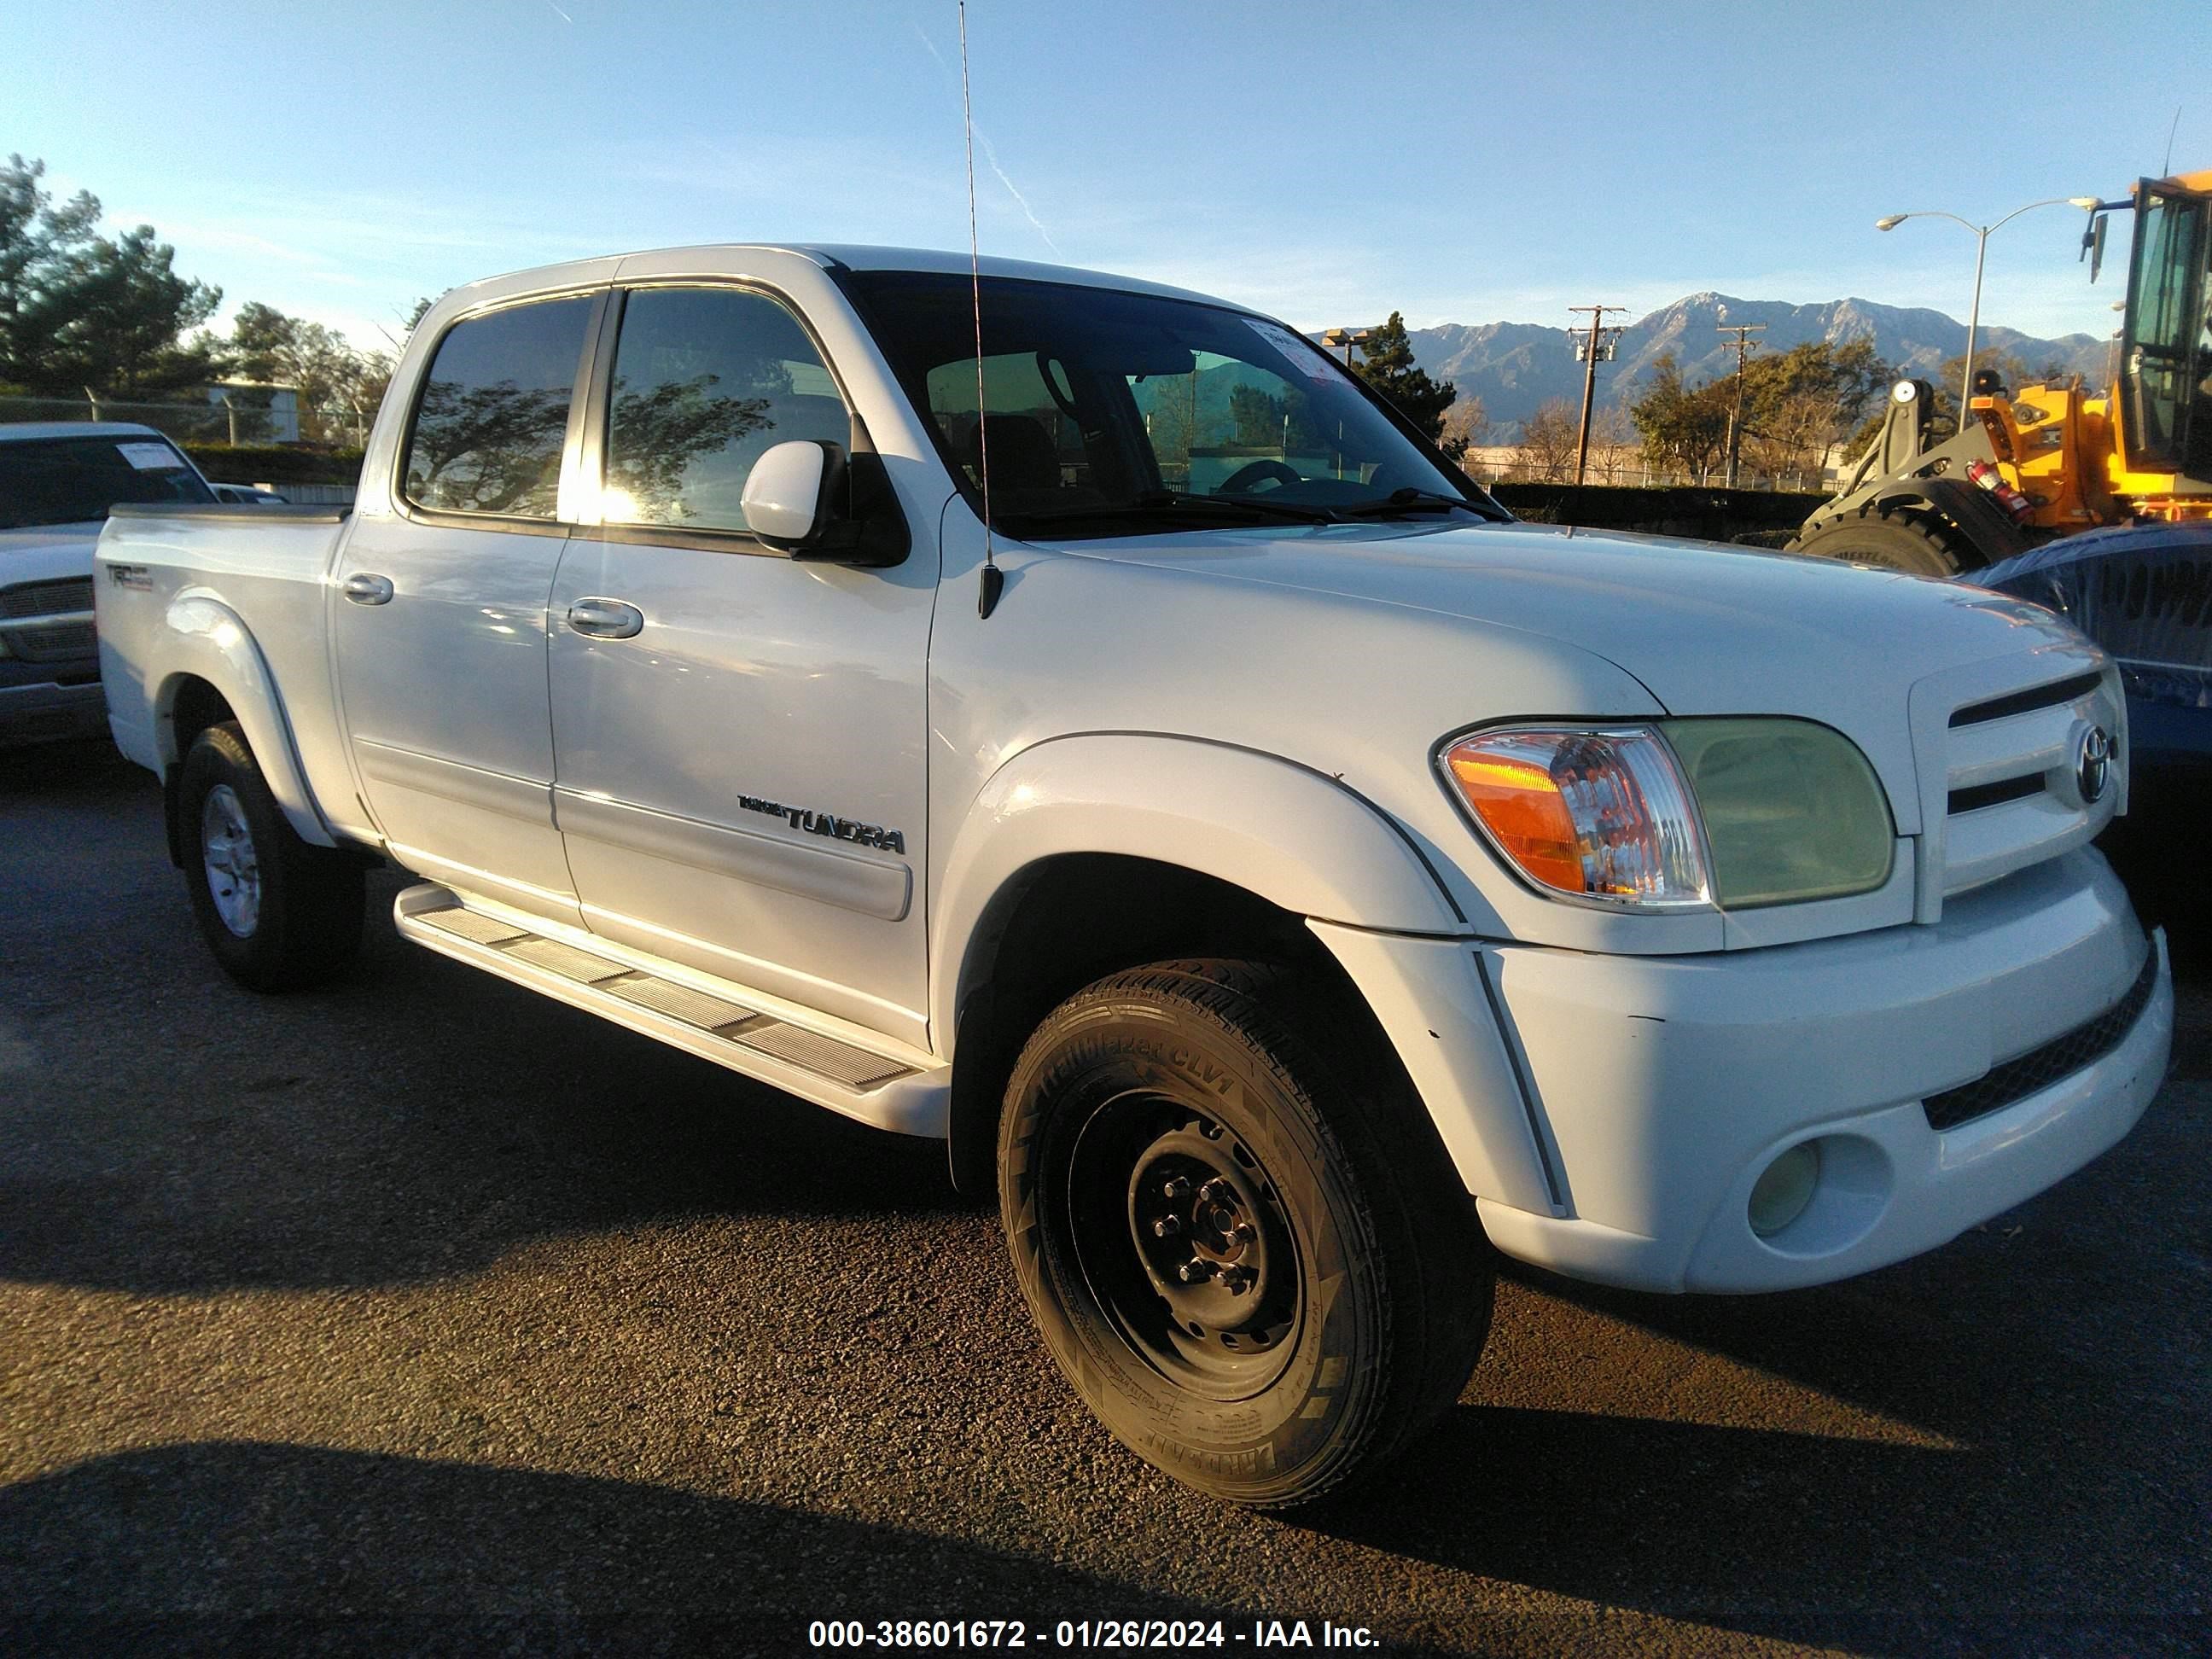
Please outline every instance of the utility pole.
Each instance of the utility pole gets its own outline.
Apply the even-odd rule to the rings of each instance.
[[[1744,375],[1748,356],[1759,343],[1748,337],[1763,331],[1764,325],[1722,325],[1717,332],[1735,335],[1738,362],[1735,396],[1729,423],[1725,487],[1732,490],[1737,487],[1745,383]]]
[[[1765,332],[1765,323],[1721,323],[1720,332],[1736,336],[1736,405],[1728,416],[1728,488],[1736,488],[1736,458],[1743,448],[1743,367],[1759,346],[1752,335]]]
[[[1601,359],[1611,361],[1621,327],[1602,325],[1603,314],[1625,312],[1626,307],[1601,306],[1569,307],[1571,313],[1590,313],[1592,319],[1586,336],[1575,329],[1577,356],[1586,363],[1585,386],[1581,416],[1575,482],[1578,486],[1583,483],[1587,463],[1593,408],[1595,366]]]

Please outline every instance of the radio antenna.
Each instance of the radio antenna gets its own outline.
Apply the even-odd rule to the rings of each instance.
[[[976,440],[981,479],[984,539],[984,562],[981,570],[978,605],[979,617],[987,618],[993,613],[1002,591],[1004,577],[994,561],[980,289],[980,275],[974,167],[974,136],[965,20],[965,0],[957,0],[971,264],[971,294],[975,350],[977,413]]]

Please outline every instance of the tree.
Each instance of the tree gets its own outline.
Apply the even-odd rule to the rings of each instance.
[[[1590,438],[1589,465],[1595,475],[1609,484],[1618,482],[1635,448],[1637,434],[1626,408],[1618,404],[1601,406],[1594,411]]]
[[[1285,447],[1286,426],[1283,398],[1270,395],[1255,386],[1238,384],[1230,390],[1230,411],[1235,428],[1234,444],[1242,447]]]
[[[185,337],[209,320],[221,299],[221,289],[175,273],[173,247],[158,240],[153,228],[143,224],[112,239],[96,234],[100,210],[97,198],[83,191],[58,209],[40,183],[45,164],[13,155],[0,173],[0,378],[36,392],[74,395],[87,389],[127,399],[160,397],[204,382],[215,370],[214,342]]]
[[[1455,463],[1461,463],[1469,449],[1481,447],[1490,434],[1491,425],[1484,403],[1480,397],[1471,393],[1458,393],[1440,422],[1440,447]]]
[[[284,313],[260,301],[248,301],[234,319],[227,356],[229,373],[242,379],[294,389],[301,414],[301,437],[310,441],[358,441],[382,396],[392,369],[392,360],[382,353],[364,353],[353,347],[341,332]]]
[[[1655,362],[1647,392],[1630,409],[1630,418],[1641,438],[1646,458],[1657,467],[1702,478],[1723,453],[1734,398],[1733,377],[1692,391],[1684,386],[1679,362],[1671,352]]]
[[[1370,330],[1361,349],[1363,359],[1352,371],[1435,442],[1441,439],[1443,416],[1457,397],[1456,388],[1449,382],[1438,385],[1414,363],[1410,338],[1400,313],[1393,311],[1386,323]]]
[[[1523,426],[1521,441],[1516,452],[1512,471],[1516,477],[1531,481],[1560,483],[1571,481],[1580,434],[1578,413],[1562,398],[1547,399]]]
[[[0,381],[22,384],[30,342],[21,319],[27,308],[36,307],[60,280],[66,260],[89,246],[100,214],[98,201],[85,191],[58,208],[40,184],[46,164],[12,155],[0,172]]]

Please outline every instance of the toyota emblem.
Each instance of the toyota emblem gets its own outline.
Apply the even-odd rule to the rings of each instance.
[[[2075,763],[2075,781],[2080,796],[2084,805],[2094,805],[2101,800],[2109,787],[2112,750],[2110,735],[2100,726],[2090,726],[2078,739]]]

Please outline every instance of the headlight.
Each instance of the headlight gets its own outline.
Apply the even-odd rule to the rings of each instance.
[[[1855,895],[1881,888],[1890,876],[1895,836],[1887,800],[1872,769],[1857,747],[1839,732],[1809,721],[1782,719],[1692,719],[1659,725],[1681,763],[1703,822],[1717,902],[1726,909]]]
[[[1447,747],[1439,763],[1491,842],[1515,868],[1541,888],[1586,902],[1637,910],[1738,908],[1872,891],[1888,879],[1894,836],[1885,798],[1868,762],[1842,734],[1804,720],[1718,718],[1590,729],[1502,728],[1475,733]]]
[[[1649,727],[1591,730],[1506,728],[1474,734],[1445,750],[1441,763],[1490,838],[1516,868],[1544,888],[1590,902],[1644,909],[1680,909],[1711,906],[1711,886],[1698,825],[1680,772],[1663,741]]]

